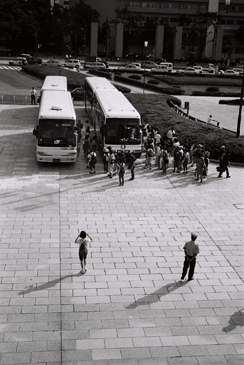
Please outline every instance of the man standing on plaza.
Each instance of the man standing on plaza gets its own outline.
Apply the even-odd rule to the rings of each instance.
[[[199,251],[199,246],[195,242],[198,236],[194,233],[191,233],[191,241],[186,242],[183,248],[185,253],[185,259],[183,267],[183,271],[182,273],[181,280],[185,280],[184,279],[187,273],[189,267],[190,267],[188,275],[188,281],[195,279],[193,278],[196,262],[196,256],[198,255]]]
[[[36,96],[37,92],[34,87],[32,87],[31,92],[31,105],[36,105]]]

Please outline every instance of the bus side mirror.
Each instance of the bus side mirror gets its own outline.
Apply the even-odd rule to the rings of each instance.
[[[36,135],[37,133],[36,129],[34,127],[33,131],[33,135]]]

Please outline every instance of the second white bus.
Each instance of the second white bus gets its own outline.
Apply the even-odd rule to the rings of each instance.
[[[94,87],[92,78],[86,78],[84,87],[85,91],[85,103],[87,111],[94,128],[94,132],[98,137],[102,148],[110,146],[110,147],[118,152],[123,151],[127,154],[133,152],[138,157],[141,155],[142,149],[141,117],[139,113],[124,95],[120,92],[106,79],[100,78],[99,83],[99,87]],[[94,84],[98,84],[98,80],[94,80]]]

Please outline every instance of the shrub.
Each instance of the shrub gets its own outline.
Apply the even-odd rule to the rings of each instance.
[[[150,84],[157,85],[161,83],[159,81],[154,79],[151,79],[146,82]]]
[[[207,88],[206,91],[209,92],[219,92],[219,88],[215,86],[211,86]]]
[[[133,75],[133,74],[128,77],[135,80],[141,80],[141,76],[137,75]]]
[[[153,73],[149,72],[145,72],[141,75],[144,77],[153,77],[154,76]]]

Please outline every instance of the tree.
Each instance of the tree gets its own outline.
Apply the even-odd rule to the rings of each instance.
[[[90,7],[92,6],[87,5],[85,1],[80,1],[79,3],[75,4],[75,6],[70,9],[70,13],[69,33],[71,37],[74,53],[77,56],[81,47],[85,45],[89,44],[90,38],[90,28],[91,22],[99,22],[100,14],[95,10]]]
[[[50,2],[47,0],[37,0],[34,2],[30,0],[0,0],[0,29],[1,37],[6,39],[13,52],[19,52],[20,50],[27,51],[31,51],[35,50],[36,39],[37,35],[45,24],[50,12]]]

